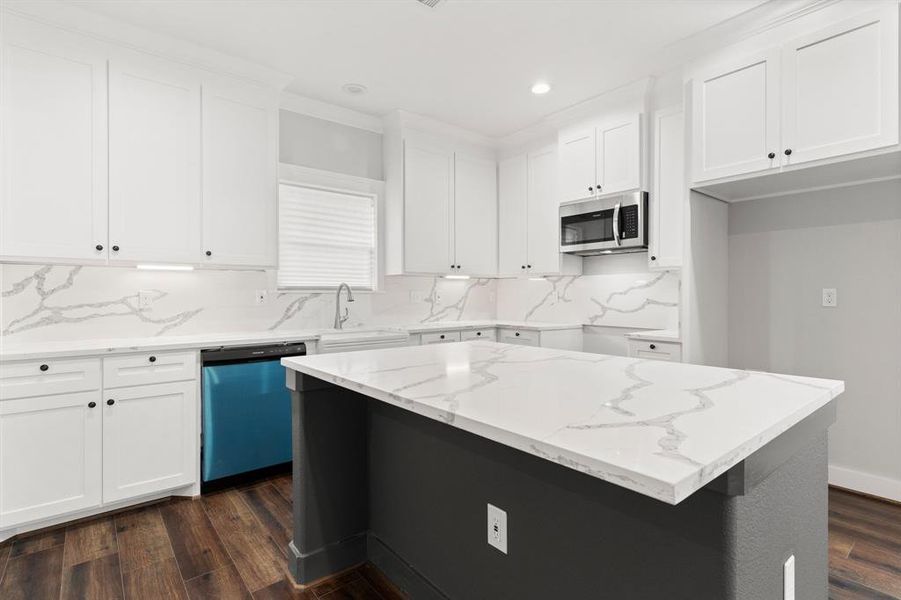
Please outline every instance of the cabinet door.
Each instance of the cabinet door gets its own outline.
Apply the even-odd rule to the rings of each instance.
[[[770,50],[740,61],[720,66],[701,74],[694,79],[692,92],[693,116],[693,178],[695,182],[743,174],[780,166],[779,137],[779,50]]]
[[[202,253],[200,259],[203,264],[268,267],[276,265],[277,241],[277,178],[278,100],[276,94],[253,88],[206,84],[203,88],[202,111],[203,144]]]
[[[784,46],[782,67],[783,127],[781,152],[783,164],[794,164],[898,144],[898,15],[896,6],[889,10],[872,12],[796,40]],[[790,148],[791,155],[784,154]]]
[[[499,258],[499,275],[515,275],[525,273],[528,260],[527,237],[527,206],[528,161],[525,154],[500,161],[498,169]]]
[[[126,262],[147,261],[197,263],[200,249],[200,153],[200,84],[192,75],[167,65],[155,65],[136,62],[111,62],[109,77],[110,174],[109,235],[111,259]]]
[[[3,126],[2,157],[3,184],[0,188],[0,259],[48,259],[52,261],[105,262],[107,255],[107,192],[106,61],[102,55],[64,34],[50,35],[35,23],[18,25],[22,21],[5,14],[10,21],[9,29],[4,31],[0,93]]]
[[[116,501],[192,484],[196,481],[198,432],[197,423],[197,382],[193,381],[130,387],[107,391],[103,407],[103,502]]]
[[[558,165],[556,148],[550,147],[528,155],[528,256],[527,269],[534,274],[555,273],[560,272],[559,231],[559,203],[557,193],[557,169]]]
[[[99,391],[0,401],[0,529],[101,505],[102,413]]]
[[[496,275],[498,267],[497,188],[497,165],[495,161],[456,152],[455,156],[454,175],[454,235],[455,261],[458,266],[457,272],[463,274],[486,275]]]
[[[459,331],[454,331],[452,332],[443,332],[423,333],[421,336],[421,344],[426,345],[448,343],[457,342],[461,341],[461,335]]]
[[[563,202],[587,197],[595,195],[596,177],[596,157],[595,128],[591,127],[581,130],[561,134],[558,145],[559,151],[559,194],[556,201]]]
[[[654,175],[650,206],[651,212],[649,250],[649,269],[669,269],[681,267],[683,250],[683,212],[687,191],[684,174],[685,165],[684,122],[682,109],[678,107],[656,112],[654,116]]]
[[[597,163],[597,174],[596,191],[601,194],[616,193],[639,188],[641,171],[641,116],[637,115],[613,121],[598,127],[596,135],[597,147],[596,151]]]
[[[444,273],[453,271],[450,267],[454,260],[453,241],[453,152],[449,149],[406,140],[404,150],[404,253],[405,271],[415,273]]]

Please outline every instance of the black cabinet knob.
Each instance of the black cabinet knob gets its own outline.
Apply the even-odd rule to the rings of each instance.
[[[209,257],[213,254],[212,253],[210,250],[208,250],[204,252],[207,257]]]
[[[657,257],[652,255],[650,258],[651,261],[656,261]]]
[[[440,337],[440,339],[445,339],[445,335],[443,334],[441,334]]]
[[[115,404],[115,400],[113,399],[108,399],[106,403],[109,406],[111,406]]]
[[[593,186],[589,186],[588,189],[589,192],[593,192],[594,189]]]
[[[481,332],[476,332],[477,337],[478,336],[481,336]]]
[[[452,263],[450,266],[451,269],[454,269],[455,267],[454,263],[453,265]]]
[[[515,332],[515,336],[519,337],[520,336],[520,332]]]
[[[88,403],[88,407],[92,409],[96,407],[96,402],[92,401]]]
[[[458,269],[458,271],[461,267],[462,266],[458,264],[457,266],[456,264],[456,269]]]
[[[95,247],[96,250],[98,251],[102,251],[103,249],[103,245],[101,244],[97,244]]]
[[[533,266],[529,264],[528,266],[527,264],[527,268],[531,269],[532,267]]]
[[[112,249],[114,252],[118,252],[120,248],[119,247],[118,245],[114,245],[113,244]]]
[[[43,372],[47,371],[49,369],[49,365],[45,364],[41,364],[43,365],[40,365],[39,369]]]
[[[522,264],[521,269],[525,269],[526,267],[527,266],[523,265]]]
[[[653,350],[656,349],[656,345],[652,343],[649,347]]]
[[[775,157],[775,153],[773,152],[771,152],[767,155],[769,159],[774,159]]]
[[[150,356],[148,360],[150,361],[148,362],[154,363],[156,361],[156,357],[154,356]]]
[[[792,150],[789,148],[784,151],[784,153],[786,156],[790,156],[792,154]]]

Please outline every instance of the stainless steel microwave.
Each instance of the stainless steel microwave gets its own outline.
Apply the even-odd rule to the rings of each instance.
[[[600,198],[565,203],[560,205],[560,252],[581,255],[591,255],[628,252],[639,252],[647,249],[648,239],[647,219],[648,215],[648,193],[640,191]]]

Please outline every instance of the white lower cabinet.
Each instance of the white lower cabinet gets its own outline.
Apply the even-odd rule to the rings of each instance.
[[[669,361],[676,362],[681,362],[681,343],[643,340],[637,339],[628,339],[628,357]]]
[[[496,341],[497,337],[496,329],[467,330],[460,332],[460,337],[461,341],[468,341],[481,340]]]
[[[0,530],[14,526],[100,505],[101,498],[102,444],[102,411],[100,407],[100,390],[93,391],[0,401]]]
[[[499,342],[506,343],[533,346],[540,346],[540,332],[531,330],[507,329],[503,328],[499,330]]]
[[[194,484],[197,479],[199,431],[198,422],[197,352],[172,352],[96,358],[9,362],[0,371],[0,541],[17,533],[97,512],[110,503],[121,507],[126,502]],[[143,385],[121,386],[124,381],[139,382]],[[135,379],[122,378],[123,373],[135,373]],[[101,388],[101,371],[106,384]]]
[[[441,332],[422,333],[421,338],[421,344],[423,345],[456,342],[461,341],[461,336],[459,331],[443,331]]]
[[[103,502],[111,502],[183,486],[192,483],[195,478],[197,448],[196,381],[189,381],[122,388],[108,391],[103,408]]]

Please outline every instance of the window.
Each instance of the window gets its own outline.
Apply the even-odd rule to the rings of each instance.
[[[279,288],[334,288],[343,281],[355,288],[372,290],[376,288],[377,274],[376,235],[376,199],[374,195],[361,194],[294,185],[282,184],[279,188],[279,263],[277,279]]]

